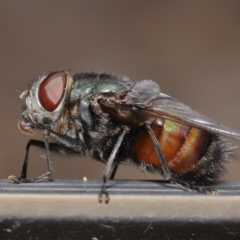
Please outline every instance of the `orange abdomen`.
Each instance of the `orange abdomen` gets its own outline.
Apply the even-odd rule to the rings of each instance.
[[[178,123],[169,120],[165,120],[164,125],[160,126],[154,123],[151,126],[167,160],[170,171],[174,172],[189,171],[193,170],[196,165],[201,158],[204,154],[209,143],[211,139],[211,135],[207,132],[203,130],[191,127]],[[147,131],[140,136],[134,146],[134,152],[135,158],[139,163],[150,164],[157,167],[161,167],[161,164],[154,147],[150,136]]]

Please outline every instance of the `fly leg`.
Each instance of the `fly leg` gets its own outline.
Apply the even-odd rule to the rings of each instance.
[[[45,141],[34,140],[30,140],[27,145],[26,148],[21,174],[21,176],[20,178],[16,176],[12,175],[8,177],[12,182],[17,183],[28,183],[35,182],[39,180],[45,180],[55,171],[52,158],[50,151],[48,139],[47,136],[48,134],[45,130],[43,134],[44,140]],[[27,177],[27,169],[28,165],[29,153],[30,146],[35,146],[43,148],[45,147],[46,151],[47,161],[48,168],[48,172],[45,173],[35,178],[29,179],[25,178]],[[56,143],[49,143],[53,146],[55,146]]]
[[[164,176],[166,180],[171,182],[172,177],[172,173],[170,171],[164,154],[154,133],[149,125],[150,124],[146,124],[145,126],[149,133],[151,138],[156,152],[160,161],[162,167],[162,171]]]
[[[45,145],[43,141],[31,139],[32,140],[29,140],[26,146],[26,148],[23,163],[21,174],[20,178],[14,175],[11,175],[8,177],[12,182],[17,183],[23,182],[25,181],[27,176],[27,172],[29,156],[29,151],[31,146],[35,146],[41,148],[45,148]]]
[[[145,125],[150,135],[156,152],[160,161],[162,168],[163,175],[167,181],[174,184],[179,185],[184,188],[188,190],[196,191],[202,193],[213,195],[216,195],[218,191],[207,188],[198,186],[196,186],[186,181],[179,179],[173,175],[170,171],[164,154],[154,133],[151,128],[148,124]]]
[[[98,199],[100,203],[101,201],[102,203],[102,195],[105,195],[105,203],[108,203],[109,201],[109,195],[106,189],[106,184],[107,178],[111,169],[113,162],[118,152],[123,141],[125,135],[127,131],[128,130],[124,129],[123,130],[121,134],[117,140],[117,141],[109,157],[105,168],[103,173],[102,180],[102,184]]]
[[[170,181],[170,182],[174,184],[179,185],[182,187],[183,187],[187,190],[195,191],[201,193],[203,193],[209,195],[217,195],[218,193],[218,191],[214,189],[194,185],[186,181],[183,181],[179,179],[173,177]]]
[[[55,152],[68,154],[72,154],[77,152],[79,153],[83,153],[84,145],[82,141],[78,140],[65,136],[59,134],[51,131],[45,130],[44,133],[43,138],[44,136],[44,141],[34,140],[30,140],[27,145],[26,148],[23,164],[22,168],[21,177],[18,177],[14,175],[11,175],[8,177],[12,182],[17,183],[25,183],[34,182],[40,180],[46,180],[54,170],[53,161],[51,155],[50,150]],[[47,149],[46,150],[47,161],[48,167],[48,172],[35,178],[31,179],[26,179],[27,175],[27,170],[29,158],[29,150],[31,146],[35,146],[43,148]],[[52,142],[48,143],[48,136],[49,136],[56,140],[59,143]]]
[[[114,178],[116,174],[117,170],[119,166],[119,164],[117,164],[114,166],[109,178],[110,180],[114,180]]]
[[[28,162],[29,158],[29,151],[31,146],[35,146],[41,148],[45,148],[45,145],[43,141],[31,139],[32,140],[29,140],[26,146],[26,147],[23,163],[21,174],[20,178],[18,178],[18,182],[21,182],[21,180],[26,179],[27,175]],[[14,182],[16,182],[15,180]]]
[[[28,182],[27,177],[28,164],[29,160],[29,155],[30,147],[34,147],[45,148],[45,144],[44,141],[36,140],[33,139],[29,140],[26,146],[25,154],[23,160],[23,164],[21,173],[20,177],[14,176],[16,175],[10,175],[8,178],[14,183]],[[72,154],[72,151],[71,151],[64,146],[59,144],[60,143],[53,142],[49,142],[49,147],[51,152],[61,153],[66,154]]]
[[[12,182],[17,183],[28,183],[35,182],[39,180],[48,180],[49,176],[55,171],[49,145],[48,139],[47,137],[48,134],[45,130],[43,135],[44,141],[34,140],[30,140],[27,145],[26,148],[24,159],[24,160],[21,173],[21,177],[19,179],[17,176],[11,175],[8,177]],[[48,168],[48,172],[45,173],[37,177],[32,179],[28,179],[26,178],[27,174],[28,161],[29,157],[29,150],[30,146],[32,146],[45,147],[46,151],[47,161]],[[51,145],[55,145],[55,143],[51,143]]]

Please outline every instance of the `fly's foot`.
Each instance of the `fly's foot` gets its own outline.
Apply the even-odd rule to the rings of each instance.
[[[8,175],[8,178],[11,182],[16,184],[25,183],[30,183],[34,181],[34,179],[31,179],[21,178],[14,175],[10,175],[9,177]]]
[[[102,187],[98,196],[98,199],[99,203],[102,203],[103,197],[104,194],[105,196],[105,202],[106,204],[110,201],[109,194],[106,189],[106,186],[104,185],[102,185]]]
[[[203,193],[209,195],[218,195],[218,191],[214,189],[203,187],[205,186],[197,186],[193,184],[177,179],[172,178],[170,181],[171,183],[179,185],[185,189],[188,190],[195,191],[201,193]]]
[[[50,173],[45,173],[47,174],[44,174],[38,177],[31,179],[22,178],[15,176],[17,175],[12,175],[8,176],[8,178],[11,182],[16,184],[25,183],[32,183],[38,181],[52,181],[52,179],[50,179]]]
[[[193,191],[194,191],[208,195],[218,195],[218,191],[214,189],[208,188],[201,186],[197,186],[189,184],[187,187],[187,189],[189,189]]]
[[[209,189],[205,188],[205,192],[203,193],[206,193],[208,195],[218,195],[218,191],[214,189]]]
[[[21,181],[22,180],[18,177],[14,175],[10,175],[9,177],[8,175],[8,179],[13,183],[19,184]]]

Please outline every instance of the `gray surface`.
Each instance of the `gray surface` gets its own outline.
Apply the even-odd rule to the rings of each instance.
[[[240,236],[239,228],[240,220],[240,182],[230,182],[220,183],[214,186],[219,192],[219,196],[208,196],[201,194],[183,191],[163,182],[125,181],[108,181],[110,200],[108,204],[98,202],[97,195],[101,185],[100,181],[59,180],[30,184],[24,184],[18,185],[2,179],[0,183],[0,238],[4,240],[33,239],[61,239],[65,240],[82,239],[96,240],[101,239],[119,239],[123,240],[136,239],[146,240],[153,239],[160,239],[164,240],[175,239],[187,240],[191,239],[202,240],[213,240],[217,239],[238,240]]]
[[[0,180],[0,186],[1,190],[0,197],[0,216],[12,216],[25,218],[29,217],[52,218],[58,217],[95,219],[96,218],[104,219],[108,218],[113,219],[173,219],[177,220],[196,219],[200,220],[205,219],[232,220],[236,220],[240,221],[240,182],[234,182],[220,183],[211,187],[219,190],[219,196],[212,196],[191,192],[184,191],[180,189],[176,189],[173,185],[162,182],[140,181],[112,181],[108,182],[110,197],[110,202],[107,204],[98,202],[97,195],[100,189],[101,182],[97,181],[90,181],[84,182],[77,180],[56,180],[52,182],[43,182],[28,184],[13,184],[6,180]]]

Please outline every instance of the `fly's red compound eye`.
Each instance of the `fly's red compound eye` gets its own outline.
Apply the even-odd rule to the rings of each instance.
[[[39,94],[39,100],[43,108],[48,111],[54,111],[58,106],[64,94],[67,78],[65,73],[63,72],[55,72],[51,74],[42,82],[40,86],[38,96]]]

